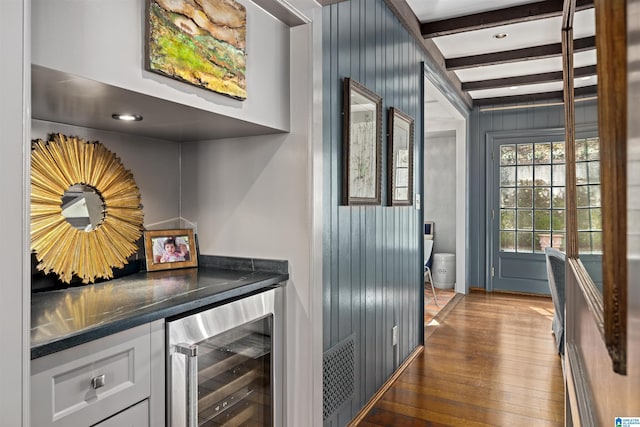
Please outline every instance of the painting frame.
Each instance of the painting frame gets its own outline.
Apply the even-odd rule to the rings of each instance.
[[[414,119],[409,115],[394,107],[390,107],[388,111],[388,140],[387,169],[388,189],[387,196],[389,206],[411,206],[413,202],[414,158]]]
[[[247,99],[246,59],[247,13],[246,7],[234,0],[206,0],[196,3],[182,4],[182,1],[145,0],[144,25],[145,29],[144,50],[144,69],[151,72],[238,100],[243,101]]]
[[[343,120],[342,201],[342,205],[380,205],[382,200],[381,195],[381,179],[382,169],[381,164],[382,98],[374,92],[351,78],[345,77],[343,83]]]
[[[147,271],[165,270],[196,267],[198,266],[198,257],[196,244],[193,231],[192,229],[166,229],[164,230],[151,230],[145,231],[144,236],[145,255]],[[167,246],[171,247],[173,243],[173,251],[168,251]]]

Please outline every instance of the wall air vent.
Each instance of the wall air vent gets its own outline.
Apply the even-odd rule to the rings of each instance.
[[[345,402],[351,399],[354,391],[354,375],[355,371],[354,366],[354,336],[352,335],[347,338],[326,351],[323,355],[323,419],[326,420],[332,416]]]

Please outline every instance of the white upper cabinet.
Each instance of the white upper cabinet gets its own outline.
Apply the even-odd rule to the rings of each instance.
[[[145,70],[145,0],[32,0],[33,118],[143,135],[183,142],[283,132],[288,132],[290,127],[289,86],[289,26],[251,1],[240,0],[247,10],[246,78],[247,100],[241,101]],[[133,109],[145,119],[133,127],[131,123],[119,124],[111,118],[111,114],[124,108]]]

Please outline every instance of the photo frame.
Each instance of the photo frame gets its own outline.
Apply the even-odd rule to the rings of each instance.
[[[159,230],[147,231],[144,233],[145,255],[147,267],[147,271],[166,270],[193,267],[197,267],[197,253],[193,230],[189,229],[169,229],[167,230]]]
[[[342,188],[342,205],[381,205],[381,160],[382,98],[361,84],[350,78],[345,78],[343,88],[343,165]]]
[[[388,204],[391,206],[408,206],[413,204],[414,138],[414,119],[396,108],[390,107],[388,111],[388,169],[387,173],[388,185]]]

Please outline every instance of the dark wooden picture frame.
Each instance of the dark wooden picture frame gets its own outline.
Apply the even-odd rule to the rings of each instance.
[[[343,120],[342,205],[381,205],[381,162],[382,98],[361,84],[350,78],[345,78],[343,86]]]
[[[145,255],[147,267],[147,271],[165,270],[192,267],[197,267],[198,263],[197,254],[193,230],[189,229],[170,229],[166,230],[159,230],[147,231],[144,233]]]
[[[391,106],[388,111],[388,165],[387,169],[388,191],[388,204],[391,206],[408,206],[413,204],[413,182],[414,160],[414,119],[405,113]]]

